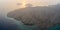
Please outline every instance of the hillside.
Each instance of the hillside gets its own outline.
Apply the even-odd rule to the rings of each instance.
[[[24,25],[31,25],[32,26],[32,25],[35,25],[41,28],[48,28],[48,27],[52,27],[54,24],[56,24],[56,23],[60,23],[60,17],[59,16],[60,16],[60,10],[59,7],[60,7],[60,4],[57,4],[57,5],[49,5],[49,6],[26,7],[26,8],[16,9],[15,11],[10,12],[7,14],[8,17],[13,18],[19,21],[22,21],[22,23],[24,23]],[[59,18],[59,19],[58,19]]]

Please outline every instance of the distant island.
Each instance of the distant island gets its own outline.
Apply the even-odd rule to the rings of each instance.
[[[31,26],[35,25],[39,27],[40,28],[46,28],[54,26],[54,24],[60,23],[60,4],[58,4],[56,5],[43,6],[39,6],[33,7],[30,5],[25,8],[16,9],[15,11],[12,11],[7,14],[8,17],[13,18],[17,20],[22,22],[23,23],[25,24],[23,25],[27,25]]]

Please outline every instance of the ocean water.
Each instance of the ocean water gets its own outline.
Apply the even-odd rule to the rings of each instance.
[[[47,29],[50,30],[60,30],[60,24],[58,24],[55,26]]]

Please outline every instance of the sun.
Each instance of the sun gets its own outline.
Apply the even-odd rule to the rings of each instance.
[[[26,6],[26,0],[22,0],[22,7],[25,8]]]

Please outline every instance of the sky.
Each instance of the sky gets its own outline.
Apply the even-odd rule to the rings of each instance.
[[[38,6],[39,5],[53,5],[59,3],[60,3],[60,0],[25,0],[27,4],[28,3]],[[23,3],[23,1],[21,0],[0,0],[0,5],[3,5],[4,4],[12,6],[12,5],[16,5],[18,3]],[[5,6],[6,5],[4,5],[4,6]]]
[[[31,3],[38,2],[46,2],[52,4],[60,3],[59,2],[60,0],[26,0],[27,3]],[[0,2],[5,3],[9,2],[10,3],[16,3],[20,2],[21,4],[22,0],[0,0]]]
[[[36,6],[41,5],[54,5],[60,3],[60,0],[24,0],[27,2],[25,3],[29,3],[32,4]],[[12,9],[13,8],[15,7],[20,8],[22,6],[17,6],[17,3],[22,3],[24,1],[20,0],[0,0],[0,9],[1,7],[5,8],[3,7],[8,7]]]
[[[24,1],[20,0],[0,0],[0,10],[1,12],[4,11],[4,13],[7,12],[12,11],[12,10],[21,8],[20,4],[18,7],[17,3],[22,3]],[[35,5],[33,6],[45,5],[54,5],[60,3],[60,0],[25,0],[27,4],[28,3]]]

